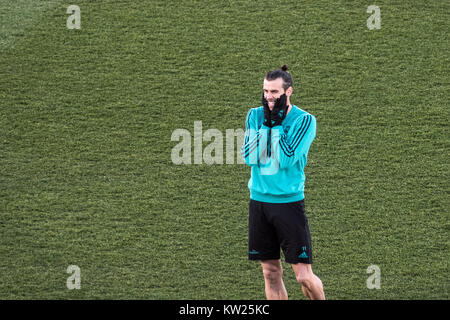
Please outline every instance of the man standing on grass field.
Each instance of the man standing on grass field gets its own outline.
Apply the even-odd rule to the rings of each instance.
[[[282,279],[282,267],[280,257],[280,246],[283,251],[286,263],[291,264],[304,295],[310,299],[325,299],[322,282],[311,270],[312,259],[311,240],[305,211],[304,198],[305,167],[309,148],[316,134],[316,120],[314,116],[291,104],[290,99],[293,89],[291,77],[285,64],[282,68],[268,72],[264,80],[263,87],[262,106],[250,110],[247,115],[245,140],[241,150],[243,159],[251,168],[251,177],[248,184],[250,191],[249,220],[249,250],[248,255],[250,260],[260,260],[265,281],[265,291],[267,299],[287,299],[288,295]]]

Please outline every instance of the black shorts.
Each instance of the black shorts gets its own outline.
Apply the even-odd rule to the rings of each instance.
[[[251,199],[249,207],[249,231],[248,254],[249,260],[276,260],[280,259],[280,246],[283,251],[286,262],[292,264],[301,263],[312,264],[312,256],[310,232],[305,212],[304,200],[288,203],[269,203],[256,201]]]

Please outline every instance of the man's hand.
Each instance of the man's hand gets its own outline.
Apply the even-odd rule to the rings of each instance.
[[[268,102],[265,98],[263,93],[262,97],[262,101],[264,113],[264,120],[263,124],[266,126],[271,128],[272,126],[271,115],[271,111],[269,107]]]
[[[276,125],[281,125],[282,121],[285,119],[287,112],[288,107],[287,102],[287,98],[286,94],[282,94],[275,102],[275,104],[273,109],[270,114],[271,118],[271,127],[278,126]]]

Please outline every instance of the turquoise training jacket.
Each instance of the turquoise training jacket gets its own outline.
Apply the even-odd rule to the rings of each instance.
[[[250,191],[250,198],[257,201],[273,203],[285,203],[299,201],[304,199],[304,189],[305,179],[304,168],[307,163],[307,157],[310,146],[316,135],[316,120],[314,116],[292,104],[291,110],[280,125],[270,128],[263,124],[264,118],[263,106],[249,110],[246,119],[246,129],[244,143],[241,149],[241,154],[246,164],[251,167],[251,176],[248,183],[248,187]]]

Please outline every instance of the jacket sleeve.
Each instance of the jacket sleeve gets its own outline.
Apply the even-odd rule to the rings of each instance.
[[[241,155],[247,165],[251,166],[255,166],[259,165],[260,161],[267,158],[267,153],[268,137],[271,129],[263,125],[259,129],[256,117],[256,113],[253,108],[248,111],[246,119],[245,136],[244,142],[241,149]]]
[[[278,160],[279,166],[281,168],[285,168],[291,166],[301,159],[304,159],[306,165],[306,159],[310,146],[316,135],[316,120],[314,116],[310,114],[306,114],[297,121],[289,137],[285,134],[281,125],[273,127],[271,134],[272,152],[271,156]]]

